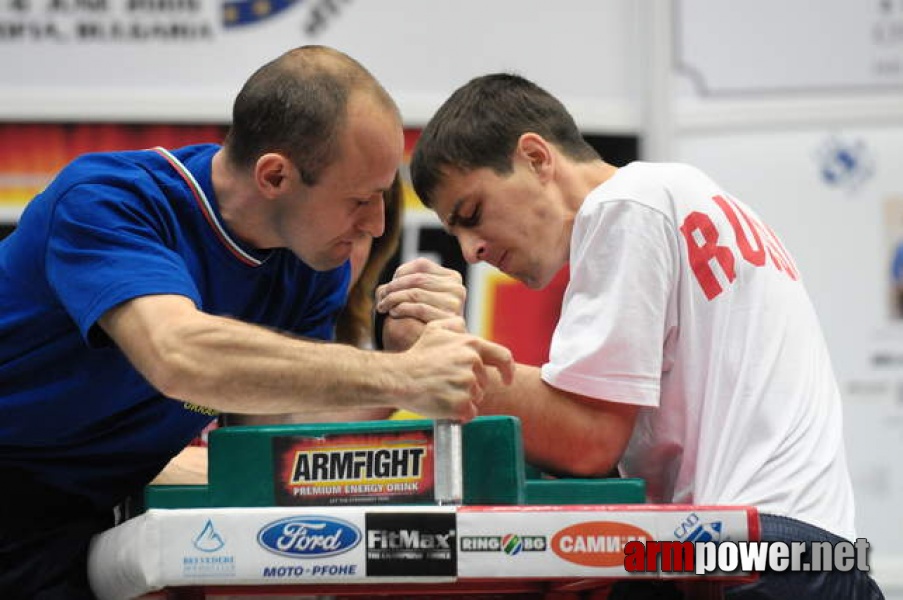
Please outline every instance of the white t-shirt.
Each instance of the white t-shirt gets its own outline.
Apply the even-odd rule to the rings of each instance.
[[[635,162],[624,167],[588,195],[575,219],[570,252],[570,280],[551,345],[549,362],[542,367],[542,378],[553,387],[608,401],[642,405],[636,426],[620,465],[623,476],[644,478],[650,502],[756,506],[761,511],[795,518],[855,540],[853,495],[843,446],[841,399],[819,323],[792,259],[773,232],[756,215],[696,168],[685,165]]]

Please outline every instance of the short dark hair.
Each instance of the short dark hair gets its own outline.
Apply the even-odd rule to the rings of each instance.
[[[528,132],[536,133],[555,145],[568,157],[581,162],[599,159],[599,155],[583,138],[574,120],[562,103],[538,85],[518,75],[506,73],[494,73],[475,78],[455,91],[443,104],[422,131],[412,155],[410,167],[413,187],[426,206],[431,205],[431,196],[444,178],[444,169],[449,167],[467,171],[486,167],[501,175],[510,173],[512,166],[511,158],[521,135]]]
[[[361,89],[371,93],[375,99],[398,114],[398,109],[386,91],[360,63],[339,51],[325,46],[307,45],[287,52],[259,68],[245,83],[234,101],[232,122],[224,143],[227,157],[237,168],[249,168],[266,152],[278,152],[288,157],[298,169],[305,184],[314,185],[325,167],[336,159],[339,151],[339,140],[346,117],[348,99],[353,91]]]

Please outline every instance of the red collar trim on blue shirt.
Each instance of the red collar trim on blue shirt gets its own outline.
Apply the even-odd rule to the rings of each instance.
[[[185,180],[206,220],[222,244],[240,261],[250,266],[260,266],[263,262],[248,253],[238,244],[234,241],[220,222],[205,193],[192,174],[171,152],[161,147],[155,147],[152,149],[165,158],[170,164],[181,176]]]

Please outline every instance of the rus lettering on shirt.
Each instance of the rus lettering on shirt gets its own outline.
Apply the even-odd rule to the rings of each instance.
[[[725,290],[713,270],[713,262],[719,266],[729,284],[736,280],[735,256],[737,252],[749,264],[756,267],[763,267],[769,262],[777,270],[783,272],[792,280],[798,280],[798,272],[790,256],[774,232],[766,225],[749,214],[734,200],[716,195],[712,199],[724,214],[732,230],[736,251],[727,244],[731,236],[723,234],[728,232],[720,231],[711,217],[704,212],[694,211],[685,218],[680,229],[686,243],[691,268],[707,299],[712,300]]]

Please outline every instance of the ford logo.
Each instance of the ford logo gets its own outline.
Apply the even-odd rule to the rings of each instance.
[[[270,523],[260,530],[257,537],[258,543],[267,550],[283,556],[312,558],[332,556],[346,552],[358,545],[362,537],[360,531],[355,525],[337,518],[313,517],[290,517]]]

